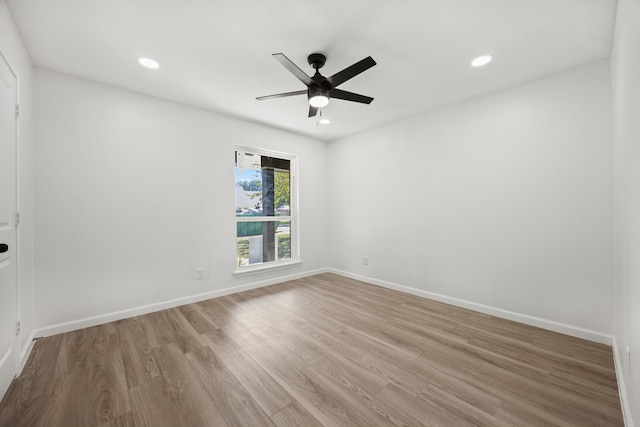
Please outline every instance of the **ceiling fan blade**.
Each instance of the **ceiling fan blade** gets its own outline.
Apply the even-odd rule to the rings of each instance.
[[[299,90],[301,91],[296,91],[290,92],[271,95],[266,96],[262,96],[255,98],[258,100],[263,100],[279,98],[292,96],[306,94],[309,92],[306,90]]]
[[[370,104],[374,98],[342,90],[338,89],[333,89],[329,91],[330,98],[342,99],[343,100],[352,101],[361,103]]]
[[[318,107],[314,107],[310,105],[309,112],[309,113],[308,117],[312,117],[316,116],[317,113],[319,109]]]
[[[290,60],[282,53],[276,53],[271,55],[277,60],[303,83],[308,86],[314,83],[310,76],[309,76]]]
[[[357,75],[376,65],[376,62],[370,56],[352,65],[337,73],[332,76],[327,78],[327,80],[334,88]]]

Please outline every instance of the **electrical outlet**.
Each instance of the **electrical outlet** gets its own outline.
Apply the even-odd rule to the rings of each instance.
[[[366,256],[364,257],[363,258],[363,265],[368,265],[369,261],[368,257]]]
[[[202,268],[196,268],[195,271],[195,279],[198,280],[203,280],[204,278],[204,269]]]
[[[631,375],[631,354],[629,346],[626,346],[625,351],[626,372],[626,373],[629,378]]]

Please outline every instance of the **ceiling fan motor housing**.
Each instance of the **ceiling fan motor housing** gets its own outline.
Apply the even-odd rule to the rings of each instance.
[[[326,57],[324,54],[318,53],[313,53],[308,56],[308,62],[310,66],[317,70],[323,67],[326,61]]]

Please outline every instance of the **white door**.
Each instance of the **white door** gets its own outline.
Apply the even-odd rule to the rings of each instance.
[[[17,128],[16,109],[17,99],[16,78],[0,52],[0,399],[4,395],[16,373],[18,364],[16,330],[17,288],[16,243],[16,220],[15,220],[17,201],[16,172],[16,136]]]

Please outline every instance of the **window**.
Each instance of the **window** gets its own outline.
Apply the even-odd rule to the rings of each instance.
[[[299,262],[296,225],[295,156],[247,147],[236,147],[235,158],[235,197],[237,272],[258,270],[273,266],[287,265]]]

